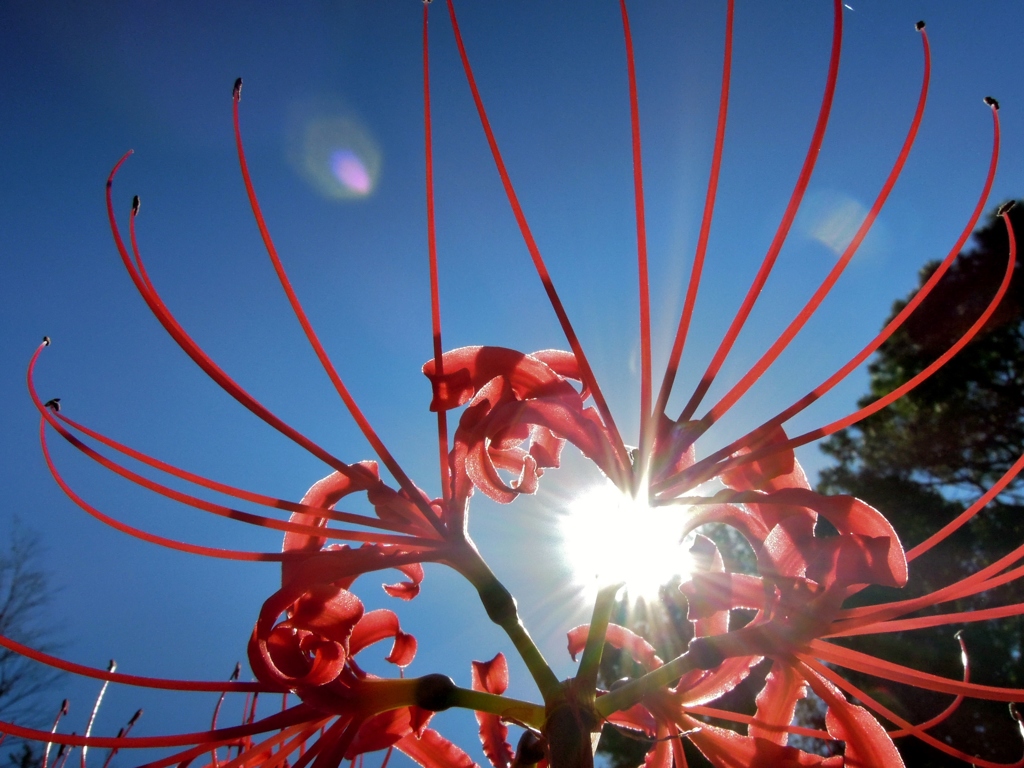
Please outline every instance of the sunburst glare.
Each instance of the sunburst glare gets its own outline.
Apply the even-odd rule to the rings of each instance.
[[[630,598],[656,598],[660,587],[690,570],[690,555],[680,536],[685,520],[685,509],[678,506],[654,508],[641,500],[630,498],[609,482],[589,489],[568,504],[559,522],[563,553],[571,568],[575,581],[589,594],[603,586],[623,582]]]

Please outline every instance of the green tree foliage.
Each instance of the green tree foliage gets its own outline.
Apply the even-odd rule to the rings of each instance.
[[[892,522],[908,549],[926,538],[984,493],[1024,452],[1024,275],[1019,254],[1009,292],[979,335],[934,376],[889,407],[826,441],[821,448],[837,462],[821,473],[819,491],[854,494],[881,510]],[[1009,241],[1003,221],[994,216],[974,234],[972,247],[962,254],[905,325],[882,346],[869,367],[870,392],[859,404],[866,405],[911,379],[958,340],[984,311],[1005,273]],[[1024,542],[1024,478],[1017,477],[987,509],[953,537],[911,564],[911,582],[903,593],[918,594],[933,590],[975,571]],[[972,681],[1003,686],[1024,686],[1024,620],[1017,619],[964,624]],[[1020,758],[1020,738],[1003,705],[984,705],[967,701],[946,721],[931,731],[940,738],[954,734],[956,746],[987,757],[1009,760]],[[883,636],[848,644],[910,666],[931,669],[941,667],[950,678],[962,675],[958,648],[949,627]],[[885,681],[864,678],[858,682],[913,722],[922,722],[945,708],[951,697],[921,695]],[[945,612],[1024,602],[1024,590],[1018,585],[943,606]],[[907,765],[962,765],[911,739],[900,740]],[[1024,251],[1024,206],[1018,205],[1010,213],[1019,251]],[[921,270],[922,285],[939,265],[933,261]],[[894,314],[913,296],[895,303]],[[913,659],[905,657],[907,647],[916,649]]]

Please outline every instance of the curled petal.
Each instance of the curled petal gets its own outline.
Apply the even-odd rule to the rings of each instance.
[[[738,530],[756,551],[761,545],[771,530],[762,517],[759,509],[754,505],[716,504],[692,506],[681,536],[685,537],[700,526],[710,523],[722,523]]]
[[[410,600],[418,595],[424,576],[423,566],[419,563],[411,563],[411,564],[400,566],[396,568],[409,577],[409,581],[400,582],[393,584],[384,584],[383,587],[386,593],[393,597],[405,600]]]
[[[663,660],[658,656],[655,649],[647,640],[625,627],[609,622],[605,637],[605,643],[619,650],[625,651],[638,663],[648,670],[656,669],[664,664]],[[571,657],[575,660],[578,653],[584,649],[590,625],[586,624],[576,627],[568,632],[568,647]]]
[[[388,638],[394,638],[393,648],[385,660],[404,668],[413,660],[417,647],[416,640],[412,635],[402,632],[396,614],[383,608],[365,614],[353,628],[349,642],[349,651],[352,657],[370,645]]]
[[[362,462],[351,466],[351,470],[359,470],[348,474],[335,472],[315,483],[302,498],[301,503],[311,506],[331,509],[343,498],[352,493],[365,491],[380,483],[376,462]],[[289,532],[285,534],[282,549],[286,552],[296,552],[301,551],[316,552],[323,548],[327,538]],[[324,527],[328,523],[326,518],[307,513],[295,512],[289,518],[290,522],[311,526]],[[288,581],[289,560],[282,563],[282,582]]]
[[[273,682],[292,688],[321,686],[337,678],[344,668],[349,651],[349,641],[354,629],[363,616],[363,605],[356,596],[344,589],[320,586],[303,595],[291,605],[287,618],[273,626],[257,623],[248,647],[249,661],[255,675],[263,682]]]
[[[904,551],[896,531],[882,514],[861,500],[846,495],[826,496],[806,489],[790,488],[766,494],[762,503],[804,507],[825,517],[841,535],[853,534],[858,536],[888,540],[884,559],[877,563],[873,575],[879,580],[868,582],[893,586],[905,586],[908,576],[907,563]]]
[[[509,348],[474,346],[450,351],[442,356],[443,375],[437,375],[435,361],[431,360],[424,364],[423,372],[434,384],[435,394],[430,406],[430,411],[449,410],[468,403],[488,382],[499,378],[508,382],[519,399],[577,391],[560,374],[536,357]],[[570,353],[546,351],[539,354],[568,373],[579,374],[574,358]]]
[[[810,485],[804,472],[796,459],[792,448],[771,453],[758,460],[741,465],[720,475],[720,479],[728,487],[738,490],[750,490],[771,491],[786,488],[799,488],[810,489]],[[774,426],[767,435],[752,435],[751,444],[740,449],[733,456],[740,456],[750,453],[756,448],[784,443],[789,439],[781,426]]]
[[[767,608],[764,583],[761,578],[745,574],[731,573],[693,573],[689,581],[680,584],[679,589],[686,595],[688,602],[687,617],[691,622],[707,618],[716,613],[737,608],[744,608],[760,610]]]

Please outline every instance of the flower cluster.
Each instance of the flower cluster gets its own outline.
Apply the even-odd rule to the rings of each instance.
[[[641,413],[638,446],[627,446],[545,266],[491,128],[450,0],[447,7],[469,87],[511,207],[570,349],[526,353],[490,345],[443,351],[433,221],[429,228],[434,355],[422,368],[432,387],[431,411],[437,413],[440,497],[434,498],[412,482],[362,414],[308,320],[274,247],[250,178],[239,127],[240,79],[233,94],[237,149],[245,188],[268,254],[313,350],[392,481],[384,479],[376,461],[346,463],[284,422],[244,390],[199,347],[165,305],[143,264],[136,239],[137,197],[132,206],[127,241],[114,214],[112,186],[122,158],[106,184],[110,224],[118,252],[143,300],[174,340],[218,385],[256,416],[323,461],[332,470],[297,502],[267,497],[188,472],[127,446],[60,413],[59,400],[42,401],[31,379],[45,341],[29,364],[29,389],[42,417],[41,437],[47,465],[66,494],[85,511],[131,535],[201,556],[281,563],[281,587],[263,602],[247,651],[256,683],[175,681],[88,670],[4,639],[3,646],[64,669],[127,685],[253,694],[253,702],[242,725],[163,737],[61,735],[0,723],[3,732],[68,746],[184,748],[152,765],[186,764],[204,756],[222,766],[224,747],[237,748],[227,766],[335,766],[373,751],[398,749],[426,768],[473,765],[468,754],[429,727],[433,713],[458,706],[476,712],[484,753],[495,768],[541,765],[574,768],[593,765],[594,737],[607,722],[649,738],[648,767],[686,766],[685,738],[715,766],[902,766],[893,737],[911,735],[978,766],[999,765],[964,753],[927,733],[967,697],[1024,702],[1024,690],[949,679],[849,649],[831,639],[1023,614],[1022,606],[911,618],[902,617],[1016,580],[1023,574],[1024,545],[969,577],[919,598],[848,608],[847,600],[870,586],[903,587],[910,576],[907,564],[971,520],[1024,467],[1024,457],[970,509],[908,553],[882,513],[856,498],[815,493],[795,457],[793,449],[848,426],[884,407],[926,379],[980,332],[1007,290],[1016,260],[1012,229],[1005,277],[985,310],[964,335],[926,370],[890,395],[824,427],[791,437],[782,426],[856,369],[894,333],[940,280],[981,216],[994,177],[999,140],[998,103],[989,99],[996,134],[985,186],[960,238],[930,280],[878,336],[806,396],[734,441],[698,458],[697,441],[740,399],[789,344],[828,294],[877,218],[907,159],[922,119],[931,62],[923,22],[924,81],[907,137],[877,198],[833,270],[772,346],[722,398],[698,418],[698,410],[746,321],[788,234],[818,158],[835,91],[842,31],[841,5],[835,0],[831,56],[819,116],[791,199],[757,276],[698,387],[676,419],[666,410],[689,330],[714,210],[727,114],[734,6],[728,2],[722,88],[714,155],[701,233],[682,316],[659,392],[654,395],[639,119],[631,37],[625,2],[620,0],[630,87],[640,288]],[[695,637],[682,655],[663,661],[649,639],[609,620],[619,584],[605,584],[596,597],[591,623],[569,631],[569,652],[582,655],[576,676],[560,682],[523,625],[514,598],[488,567],[470,537],[469,505],[476,490],[504,505],[536,491],[545,473],[558,467],[566,442],[590,459],[626,498],[678,511],[697,563],[681,585]],[[507,698],[508,666],[503,654],[467,665],[469,689],[440,674],[404,677],[418,647],[392,610],[366,611],[353,585],[361,576],[393,568],[404,578],[384,588],[397,601],[413,600],[420,591],[426,562],[449,566],[473,584],[486,616],[504,630],[537,685],[538,703]],[[87,456],[133,483],[197,509],[284,532],[281,552],[244,552],[188,544],[135,529],[90,506],[61,476],[46,446],[51,429]],[[925,723],[910,723],[843,677],[837,668],[874,675],[956,697],[946,710]],[[291,512],[287,521],[210,502],[136,473],[115,456],[140,462],[151,470],[240,501]],[[732,572],[703,526],[713,523],[733,528],[748,542],[756,560],[751,572]],[[771,664],[752,716],[713,706],[766,660]],[[602,690],[598,670],[606,645],[627,652],[645,672]],[[825,731],[794,725],[794,711],[810,688],[826,705]],[[399,670],[391,679],[369,674],[356,659],[369,645],[390,642],[387,660]],[[256,693],[298,697],[277,714],[256,719]],[[789,745],[793,733],[840,746],[828,757]],[[428,69],[425,65],[428,211],[433,211]],[[352,493],[364,496],[374,512],[360,515],[337,508]],[[516,748],[507,741],[510,723],[524,730]],[[426,66],[428,8],[422,9]],[[708,717],[735,724],[730,728],[708,724]]]

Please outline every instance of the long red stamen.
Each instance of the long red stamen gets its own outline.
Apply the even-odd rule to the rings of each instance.
[[[954,699],[942,712],[924,722],[917,724],[918,729],[925,731],[945,721],[957,710],[965,698],[963,694],[959,694]],[[966,647],[961,630],[954,635],[960,647],[963,670],[963,683],[970,683],[970,665]],[[890,738],[896,738],[911,734],[909,730],[901,729],[889,732]]]
[[[715,206],[724,142],[728,110],[731,72],[734,16],[734,0],[728,0],[727,7],[722,79],[714,147],[699,236],[683,308],[664,377],[654,411],[655,419],[664,414],[678,370],[688,333],[699,288]]]
[[[377,455],[409,496],[410,501],[415,504],[439,533],[445,534],[444,526],[426,500],[383,443],[358,406],[340,377],[315,332],[292,286],[274,245],[261,210],[249,172],[241,136],[239,116],[239,106],[241,83],[240,77],[236,82],[233,94],[233,118],[236,147],[244,185],[260,235],[279,281],[287,297],[293,312],[324,370],[361,431]]]
[[[535,268],[569,345],[579,364],[581,379],[594,398],[595,405],[611,435],[614,448],[619,460],[620,478],[613,478],[620,487],[630,487],[631,461],[603,394],[557,292],[529,226],[505,165],[483,104],[467,54],[458,24],[452,0],[446,0],[460,57],[478,114],[506,195]]]
[[[273,508],[317,516],[331,520],[400,532],[406,530],[407,526],[396,523],[392,523],[367,516],[303,504],[255,493],[210,479],[185,470],[157,459],[118,442],[67,417],[61,413],[54,414],[59,421],[116,451],[132,458],[148,466],[178,478],[231,497]]]
[[[676,478],[667,478],[656,490],[660,493],[677,491],[681,488],[693,487],[716,475],[718,463],[743,447],[758,448],[756,435],[769,435],[773,427],[781,425],[819,399],[847,377],[896,332],[939,283],[959,254],[977,225],[992,188],[999,160],[1001,137],[998,109],[994,102],[987,102],[991,108],[993,120],[993,142],[988,170],[974,209],[955,243],[937,269],[906,305],[871,342],[820,385],[796,402],[758,427],[698,462]],[[780,444],[774,449],[785,450],[789,444]]]
[[[127,737],[143,713],[143,709],[139,708],[129,720],[124,728],[119,730],[119,737]],[[110,751],[104,763],[103,768],[107,768],[107,767],[112,759],[118,752],[118,748],[114,747]]]
[[[651,413],[652,379],[650,299],[642,162],[640,127],[634,51],[628,15],[625,0],[620,0],[620,6],[625,44],[629,90],[631,137],[637,245],[637,256],[639,287],[639,307],[641,384],[640,401],[640,447],[641,451],[640,474],[644,474],[651,446]]]
[[[51,727],[50,734],[55,734],[60,721],[62,717],[68,715],[68,707],[69,703],[67,699],[64,699]],[[48,768],[49,757],[53,742],[50,738],[46,742],[41,767]]]
[[[333,529],[282,521],[233,509],[194,497],[150,480],[110,460],[83,443],[65,429],[46,405],[42,403],[35,390],[32,378],[33,365],[30,369],[29,378],[30,395],[44,420],[78,450],[102,466],[137,485],[184,504],[220,516],[276,530],[329,538],[338,538],[355,541],[397,544],[414,548],[431,548],[437,544],[436,540],[417,537]]]
[[[835,701],[835,695],[826,687],[821,684],[822,679],[827,680],[838,688],[855,697],[867,707],[919,739],[943,752],[980,768],[1019,768],[1024,765],[1024,757],[1014,763],[998,763],[967,754],[950,746],[928,734],[899,716],[857,687],[824,665],[800,653],[798,657],[806,671],[801,672],[816,693],[828,703]]]
[[[108,219],[117,250],[136,288],[153,314],[182,350],[211,378],[232,397],[266,423],[336,470],[350,477],[361,476],[361,470],[351,467],[285,423],[255,399],[221,369],[184,330],[167,308],[147,278],[143,278],[124,244],[114,213],[112,198],[112,185],[116,174],[131,152],[127,152],[115,165],[108,177],[106,185],[106,199]],[[142,263],[136,248],[135,259]],[[133,208],[133,215],[137,214],[137,208]]]
[[[820,306],[850,262],[877,219],[904,167],[917,135],[924,112],[930,80],[930,49],[926,31],[920,27],[924,53],[924,72],[918,101],[910,127],[896,160],[878,195],[857,231],[839,259],[810,299],[774,343],[729,392],[716,403],[700,421],[706,426],[710,426],[740,399],[760,377],[778,358]]]
[[[87,740],[90,737],[93,725],[100,706],[104,697],[110,681],[106,679],[102,685],[96,699],[85,728],[84,735]],[[81,768],[86,768],[86,760],[88,748],[88,743],[82,745],[80,761]],[[112,673],[116,671],[116,660],[110,660],[107,671]]]
[[[42,664],[83,677],[138,687],[165,690],[207,692],[238,692],[255,691],[280,692],[280,688],[261,683],[251,682],[247,683],[237,682],[195,681],[148,677],[107,671],[71,662],[30,647],[0,634],[0,646],[8,650]],[[66,708],[62,706],[61,715],[67,715]],[[60,714],[54,723],[54,729],[60,719]]]
[[[217,727],[217,722],[220,711],[226,696],[226,692],[222,692],[216,704],[212,715],[210,728],[214,731]],[[241,669],[240,663],[236,663],[233,671],[229,678],[231,682],[236,681],[239,677]],[[213,768],[218,768],[219,764],[218,754],[216,749],[211,751],[211,761]]]
[[[790,230],[807,188],[818,157],[826,129],[834,96],[838,73],[842,35],[842,0],[834,0],[834,20],[832,44],[825,89],[812,139],[797,181],[782,219],[758,272],[727,332],[702,378],[679,418],[681,422],[690,419],[717,375],[747,319],[772,269]]]
[[[925,553],[967,523],[1003,490],[1024,468],[1024,454],[1004,473],[1000,479],[987,490],[985,494],[948,524],[906,553],[907,560],[910,561]]]
[[[46,429],[47,423],[45,417],[40,420],[40,443],[44,458],[48,468],[58,485],[67,496],[84,511],[109,527],[136,538],[174,550],[204,556],[231,560],[269,562],[281,562],[296,555],[279,552],[255,552],[232,550],[195,545],[156,535],[128,525],[107,515],[91,505],[79,496],[67,483],[57,469],[51,457],[46,439]]]
[[[215,504],[157,483],[129,470],[101,455],[77,439],[56,422],[50,422],[62,437],[95,462],[135,484],[178,502],[219,516],[275,530],[336,539],[395,544],[417,548],[422,546],[429,548],[438,545],[437,541],[418,537],[343,530],[289,522],[250,513]]]
[[[286,729],[260,743],[250,747],[243,754],[224,764],[221,768],[240,768],[244,765],[249,764],[277,746],[283,743],[279,751],[269,758],[258,762],[259,768],[275,768],[285,762],[292,753],[301,748],[302,744],[319,729],[324,721],[319,719],[311,724],[303,724]]]
[[[975,337],[984,327],[999,305],[1009,286],[1013,276],[1016,263],[1016,245],[1012,225],[1005,210],[1000,213],[1006,226],[1009,242],[1007,265],[1003,279],[995,295],[982,314],[962,337],[941,356],[912,378],[891,392],[865,407],[848,416],[787,441],[796,447],[832,434],[871,415],[902,397],[928,378],[944,365]]]
[[[882,622],[922,609],[985,592],[1024,577],[1024,566],[1019,566],[997,576],[993,576],[1024,557],[1024,544],[982,570],[951,584],[920,597],[889,603],[846,609],[839,612],[838,619],[833,625],[836,631],[830,633],[838,637],[851,629],[875,623],[885,626]]]
[[[942,355],[905,383],[866,406],[847,416],[778,444],[766,446],[717,465],[717,472],[727,471],[737,466],[751,462],[782,450],[789,450],[823,438],[862,420],[895,402],[929,378],[942,367],[976,336],[980,333],[1001,302],[1011,282],[1016,262],[1016,246],[1012,228],[1007,214],[1002,212],[1009,236],[1009,252],[1006,270],[1002,281],[996,293],[983,313],[968,330]]]
[[[71,746],[93,746],[99,748],[117,747],[121,749],[142,748],[155,748],[198,745],[199,753],[208,752],[211,746],[231,743],[241,737],[267,732],[306,721],[316,712],[306,705],[297,705],[288,712],[275,714],[249,725],[231,727],[210,731],[159,736],[123,738],[95,736],[86,737],[73,734],[67,735],[62,734],[52,735],[47,731],[24,727],[0,720],[0,729],[22,739],[41,741],[52,738],[55,743]]]
[[[438,266],[437,257],[434,194],[431,109],[430,104],[429,49],[428,16],[429,2],[423,4],[423,62],[425,170],[427,229],[430,281],[432,338],[435,370],[439,381],[444,374],[441,329]],[[437,417],[439,467],[442,490],[442,498],[446,505],[451,495],[451,468],[449,462],[449,439],[447,423],[447,411],[438,408]]]
[[[1024,615],[1024,603],[1015,603],[1010,605],[918,617],[917,618],[880,622],[852,628],[829,634],[828,637],[844,637],[868,634],[880,634],[956,624],[991,620]]]

